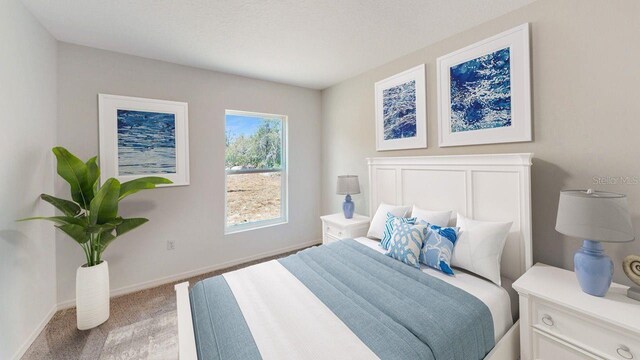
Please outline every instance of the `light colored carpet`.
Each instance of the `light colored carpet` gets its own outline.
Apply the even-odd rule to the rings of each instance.
[[[101,351],[100,360],[131,360],[138,359],[161,360],[167,360],[178,359],[177,324],[177,318],[176,311],[172,311],[159,317],[147,319],[133,324],[115,329],[110,332]]]
[[[91,330],[79,331],[76,326],[75,308],[63,310],[56,313],[22,358],[24,360],[40,359],[51,360],[97,360],[151,360],[160,359],[164,360],[177,359],[177,325],[175,292],[173,288],[175,282],[157,287],[129,294],[111,299],[110,317],[107,322]],[[258,263],[286,256],[298,251],[288,253],[185,279],[192,285],[203,279]]]

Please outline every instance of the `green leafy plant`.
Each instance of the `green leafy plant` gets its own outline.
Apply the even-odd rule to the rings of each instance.
[[[142,190],[155,188],[159,184],[171,184],[170,180],[160,177],[144,177],[121,183],[116,178],[108,178],[101,187],[99,184],[100,172],[96,156],[84,162],[62,147],[56,147],[52,149],[57,161],[57,174],[69,183],[72,201],[55,197],[43,193],[40,198],[56,207],[64,215],[47,217],[33,217],[19,220],[19,221],[36,220],[46,220],[54,222],[55,226],[77,242],[82,248],[86,256],[87,266],[94,266],[100,264],[102,254],[109,244],[118,237],[146,223],[149,219],[141,218],[130,218],[126,219],[118,216],[118,206],[120,201],[130,195]]]

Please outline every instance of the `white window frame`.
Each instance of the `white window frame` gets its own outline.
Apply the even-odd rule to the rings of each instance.
[[[264,169],[225,170],[224,193],[224,202],[225,206],[224,221],[225,235],[279,225],[288,223],[288,130],[288,117],[284,115],[245,111],[233,110],[226,109],[225,112],[225,132],[226,130],[226,115],[232,115],[262,117],[279,119],[282,123],[281,134],[281,170]],[[281,172],[280,217],[272,219],[256,221],[233,225],[229,225],[227,221],[227,176],[237,174],[260,173],[265,173],[268,172]],[[225,154],[226,152],[226,144],[225,146]]]

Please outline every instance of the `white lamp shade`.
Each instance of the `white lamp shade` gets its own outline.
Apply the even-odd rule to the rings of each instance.
[[[342,175],[338,176],[337,185],[337,194],[342,195],[360,194],[360,188],[358,178],[358,176],[354,175]]]
[[[628,208],[626,195],[620,194],[589,190],[561,190],[559,202],[556,225],[555,229],[562,234],[583,239],[608,242],[628,242],[634,240],[634,233]]]

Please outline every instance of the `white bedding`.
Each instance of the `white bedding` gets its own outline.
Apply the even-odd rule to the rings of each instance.
[[[270,261],[227,273],[223,275],[232,291],[263,359],[374,359],[378,358],[352,331],[299,280],[277,261]]]
[[[465,272],[458,270],[454,270],[456,275],[450,276],[432,268],[422,265],[420,270],[431,276],[435,277],[461,289],[474,296],[486,304],[492,314],[495,339],[497,343],[513,324],[511,308],[511,302],[509,294],[505,289],[491,282]],[[386,251],[379,246],[379,241],[370,239],[365,237],[355,238],[355,240],[381,253]]]

